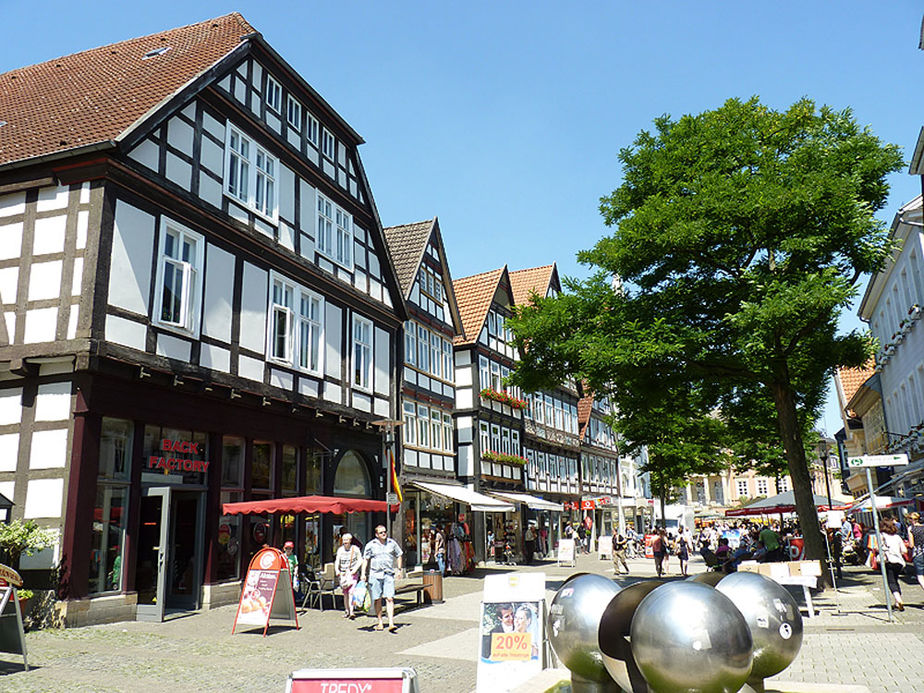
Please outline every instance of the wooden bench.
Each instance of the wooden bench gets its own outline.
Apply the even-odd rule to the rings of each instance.
[[[422,583],[416,582],[410,582],[396,586],[395,597],[397,601],[398,596],[414,594],[416,595],[416,606],[420,606],[425,603],[429,603],[428,597],[425,593],[427,586]]]

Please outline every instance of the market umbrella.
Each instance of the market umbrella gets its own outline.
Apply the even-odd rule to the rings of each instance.
[[[889,496],[880,496],[876,495],[875,500],[876,511],[880,511],[902,506],[909,506],[914,503],[914,499],[910,498]],[[850,505],[846,506],[847,512],[872,512],[872,506],[869,497]]]
[[[794,492],[790,490],[761,500],[741,508],[726,510],[725,517],[734,517],[776,514],[794,512],[795,508]],[[828,499],[824,496],[814,493],[814,504],[818,510],[828,510]]]
[[[306,513],[330,513],[339,514],[357,512],[385,512],[388,504],[384,501],[360,498],[350,498],[312,495],[308,496],[272,499],[268,500],[227,503],[223,504],[222,509],[223,514],[227,515],[244,514],[244,515],[285,513],[289,514]],[[394,504],[391,511],[397,511],[398,505]]]

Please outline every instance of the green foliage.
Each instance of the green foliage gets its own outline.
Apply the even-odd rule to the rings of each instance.
[[[619,422],[639,419],[657,427],[657,393],[695,392],[697,409],[685,409],[687,423],[712,410],[721,410],[739,466],[748,456],[768,471],[782,471],[780,452],[785,454],[810,555],[819,558],[822,547],[809,486],[804,435],[823,402],[826,380],[837,366],[860,366],[872,351],[869,338],[857,332],[837,335],[837,317],[856,294],[860,275],[880,269],[894,248],[885,225],[873,216],[888,198],[885,176],[903,165],[898,147],[884,143],[856,123],[849,110],[836,111],[803,98],[785,111],[774,111],[753,98],[747,101],[732,99],[716,110],[674,119],[665,115],[655,120],[653,132],[644,131],[619,156],[625,176],[621,186],[601,200],[600,212],[614,232],[578,257],[598,272],[586,281],[565,280],[566,294],[556,298],[535,298],[510,321],[522,359],[513,380],[528,389],[546,387],[569,374],[599,392],[611,392],[620,409]],[[625,283],[615,291],[607,278],[616,276]],[[644,427],[621,423],[624,429]]]
[[[8,523],[0,523],[0,547],[8,551],[12,563],[16,566],[21,554],[31,555],[36,552],[51,546],[56,542],[56,535],[54,531],[39,527],[34,520],[14,520]]]

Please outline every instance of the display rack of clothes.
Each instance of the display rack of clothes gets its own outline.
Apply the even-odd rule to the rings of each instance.
[[[474,551],[472,545],[467,523],[461,522],[453,522],[447,540],[447,569],[450,574],[459,575],[470,573],[474,567]]]

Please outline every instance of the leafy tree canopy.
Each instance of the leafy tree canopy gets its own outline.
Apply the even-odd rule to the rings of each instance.
[[[718,109],[675,119],[664,115],[619,154],[625,176],[621,186],[601,200],[600,212],[614,232],[577,257],[599,271],[591,280],[565,282],[568,292],[559,298],[539,299],[519,310],[511,325],[524,357],[514,379],[528,389],[568,374],[586,380],[595,390],[610,387],[616,392],[641,380],[667,388],[691,387],[715,395],[715,404],[731,405],[752,398],[772,402],[778,442],[785,452],[809,558],[821,558],[824,548],[813,505],[803,440],[806,419],[818,410],[826,379],[836,366],[860,366],[870,350],[868,338],[859,333],[837,335],[838,314],[855,296],[860,275],[880,270],[893,248],[886,227],[873,214],[887,202],[886,176],[903,165],[898,147],[884,143],[856,122],[849,110],[837,111],[803,99],[781,112],[752,100],[731,99]],[[615,291],[607,278],[616,276],[625,284]],[[621,417],[633,417],[633,411],[621,408]]]

